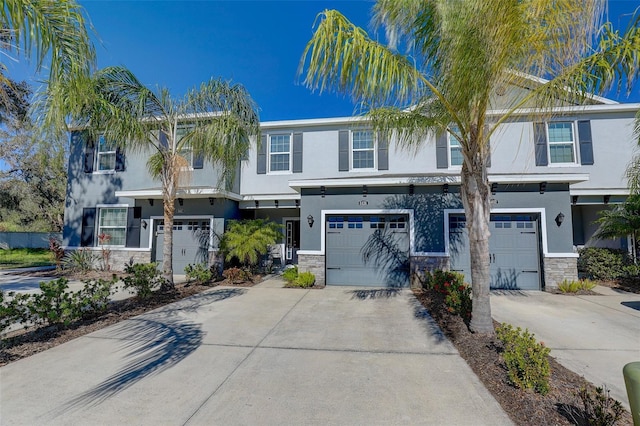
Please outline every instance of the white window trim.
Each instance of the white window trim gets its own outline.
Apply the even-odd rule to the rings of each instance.
[[[97,204],[96,207],[98,211],[97,218],[94,229],[95,241],[96,247],[101,248],[102,246],[99,242],[98,237],[101,233],[100,231],[103,227],[100,226],[100,220],[103,209],[111,209],[120,208],[127,209],[127,213],[128,215],[128,210],[131,206],[124,204],[114,204],[110,205],[104,204]],[[125,244],[119,245],[105,245],[106,248],[126,248],[127,228],[127,222],[124,226],[125,232]],[[110,227],[116,229],[122,228],[120,227]]]
[[[189,144],[180,150],[180,155],[184,156],[181,151],[189,151],[190,155],[188,162],[188,166],[181,169],[187,171],[194,171],[193,164],[194,159],[193,150],[190,144]],[[176,132],[176,139],[177,137],[177,133],[183,129],[187,132],[193,128],[193,125],[178,125]],[[180,140],[176,140],[176,147],[179,141]]]
[[[452,164],[451,159],[452,161],[452,150],[453,146],[451,144],[451,138],[455,138],[455,137],[451,132],[447,131],[447,154],[448,168],[454,170],[458,170],[462,169],[462,164],[458,165]],[[460,143],[460,147],[461,149],[461,145]]]
[[[104,134],[99,134],[97,143],[95,145],[95,156],[93,168],[93,174],[116,174],[117,158],[117,147],[112,151],[100,151],[100,139],[104,138]],[[110,169],[99,170],[100,164],[100,158],[101,154],[111,154],[112,152],[115,157],[114,162],[114,168]]]
[[[378,146],[378,139],[376,134],[373,130],[363,129],[357,129],[349,132],[349,167],[350,171],[355,172],[369,172],[377,170],[378,154],[377,156]],[[373,151],[373,167],[369,168],[355,168],[353,165],[353,155],[354,151]],[[369,132],[372,134],[373,142],[373,147],[370,149],[360,149],[354,150],[353,145],[353,137],[355,132]]]
[[[581,166],[578,157],[578,151],[576,146],[577,138],[577,128],[575,120],[559,120],[557,121],[549,121],[545,123],[546,138],[547,142],[546,146],[548,159],[548,167],[554,167],[577,166]],[[550,146],[551,148],[552,143],[549,136],[549,125],[553,123],[571,123],[572,135],[573,140],[572,143],[573,154],[574,162],[552,162],[551,153]],[[553,142],[554,145],[568,145],[570,142]]]
[[[284,132],[285,133],[277,133],[269,134],[267,140],[267,174],[274,175],[283,175],[292,174],[293,152],[293,134]],[[287,170],[283,170],[271,171],[271,155],[286,154],[288,152],[271,152],[271,138],[274,136],[289,136],[289,147],[288,156],[289,154],[288,168]]]

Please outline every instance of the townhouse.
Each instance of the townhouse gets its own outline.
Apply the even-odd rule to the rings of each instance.
[[[471,275],[464,212],[459,195],[461,159],[459,142],[448,134],[432,135],[414,150],[401,150],[393,139],[387,141],[372,131],[363,117],[336,118],[263,122],[261,140],[239,165],[235,182],[221,191],[216,170],[209,164],[190,155],[191,183],[179,191],[175,214],[173,259],[175,273],[182,273],[186,264],[213,261],[227,220],[246,218],[267,218],[283,225],[283,240],[272,252],[276,262],[298,264],[300,269],[315,272],[318,283],[330,285],[405,286],[411,282],[412,272],[426,268],[445,268]],[[564,105],[535,119],[527,109],[501,125],[491,139],[491,160],[488,172],[492,198],[490,261],[493,288],[542,289],[576,277],[577,247],[596,244],[627,248],[628,240],[597,242],[592,239],[599,210],[624,201],[629,193],[623,172],[637,145],[633,135],[634,119],[640,104],[621,104],[596,96],[585,106]],[[65,212],[64,245],[70,250],[84,247],[99,250],[98,234],[110,234],[109,246],[117,268],[131,259],[137,262],[161,261],[163,236],[162,195],[159,182],[148,177],[145,153],[122,153],[102,137],[90,142],[80,131],[71,134],[68,190]],[[498,109],[488,114],[498,116]]]

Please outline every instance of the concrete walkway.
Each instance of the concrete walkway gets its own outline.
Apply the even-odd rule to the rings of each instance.
[[[622,371],[623,366],[627,363],[640,360],[640,295],[612,290],[604,287],[597,287],[596,291],[604,295],[575,296],[554,294],[543,292],[492,292],[491,300],[493,316],[495,320],[526,328],[533,333],[551,349],[551,354],[564,366],[581,375],[597,386],[605,385],[610,389],[612,397],[629,407]]]
[[[67,424],[208,425],[363,424],[504,425],[512,423],[408,290],[374,290],[341,287],[318,290],[283,289],[280,281],[271,280],[252,288],[220,287],[118,324],[9,365],[0,369],[0,424]]]

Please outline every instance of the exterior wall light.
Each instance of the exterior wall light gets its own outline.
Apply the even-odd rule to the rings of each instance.
[[[312,228],[314,223],[314,217],[312,215],[308,215],[307,217],[307,221],[310,228]]]
[[[146,220],[142,220],[141,224],[143,228],[143,229],[147,229],[148,225],[147,221]]]
[[[558,227],[560,227],[564,220],[565,216],[561,211],[555,218],[555,221]]]

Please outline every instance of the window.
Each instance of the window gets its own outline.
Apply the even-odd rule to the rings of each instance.
[[[449,151],[450,155],[449,156],[450,162],[449,166],[461,166],[463,163],[462,148],[459,140],[455,137],[453,133],[448,133]],[[453,127],[451,132],[458,133],[458,127]]]
[[[373,169],[375,166],[375,143],[373,133],[372,131],[354,131],[352,134],[352,169]]]
[[[291,135],[287,134],[282,135],[270,135],[269,146],[269,172],[290,172],[291,144]]]
[[[552,122],[548,124],[548,138],[549,160],[550,163],[575,163],[575,143],[573,126],[573,122]]]
[[[97,149],[97,171],[114,171],[116,168],[116,145],[113,141],[109,141],[103,136],[105,135],[100,135],[99,137]]]
[[[102,235],[109,236],[98,243],[100,245],[125,246],[126,241],[127,219],[127,213],[128,209],[125,207],[120,208],[100,208],[99,216],[98,237],[99,241]]]
[[[193,167],[193,151],[190,144],[186,143],[185,145],[181,146],[179,152],[181,156],[185,158],[189,167]],[[180,142],[180,141],[192,128],[188,126],[180,126],[176,131],[176,142]]]

